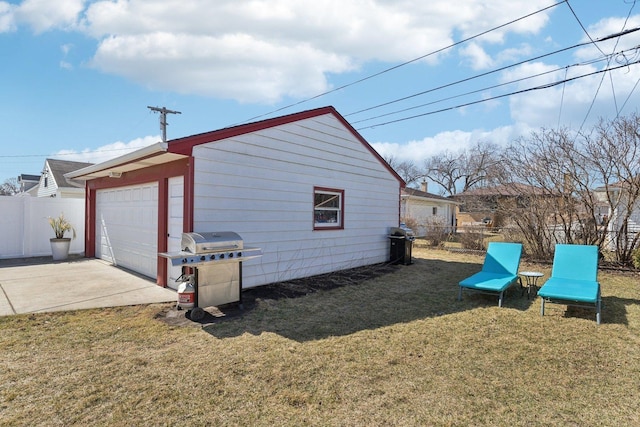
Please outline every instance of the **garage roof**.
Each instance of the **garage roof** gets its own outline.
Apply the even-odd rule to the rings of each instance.
[[[217,141],[290,123],[327,114],[332,114],[379,160],[400,183],[403,188],[406,183],[396,172],[344,118],[331,106],[319,108],[236,126],[176,139],[166,142],[160,142],[120,157],[66,174],[64,176],[70,179],[87,180],[110,176],[117,177],[122,173],[165,163],[191,156],[193,147],[198,145]]]
[[[115,177],[119,177],[122,173],[157,165],[174,161],[188,156],[168,152],[168,143],[159,142],[122,156],[69,173],[65,174],[65,178],[85,181],[108,176]]]

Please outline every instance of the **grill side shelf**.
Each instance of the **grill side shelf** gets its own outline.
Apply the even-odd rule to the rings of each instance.
[[[170,259],[173,266],[190,266],[207,265],[217,263],[239,262],[244,261],[262,256],[262,248],[245,248],[240,250],[219,252],[211,252],[196,254],[188,252],[170,252],[158,253],[158,256]]]

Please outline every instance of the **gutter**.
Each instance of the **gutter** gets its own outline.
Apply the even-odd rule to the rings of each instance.
[[[168,152],[168,143],[164,142],[158,142],[158,143],[145,147],[124,155],[93,165],[71,172],[64,174],[64,177],[68,179],[78,179],[84,176],[92,174],[133,162],[159,154]]]

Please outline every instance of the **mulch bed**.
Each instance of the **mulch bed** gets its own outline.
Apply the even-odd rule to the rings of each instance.
[[[396,271],[400,266],[388,263],[381,263],[372,265],[360,267],[303,278],[270,284],[247,289],[242,292],[242,306],[236,303],[229,304],[218,307],[208,307],[204,309],[205,315],[201,320],[195,321],[189,318],[190,311],[178,310],[175,304],[167,305],[156,315],[157,319],[173,326],[192,326],[203,327],[241,316],[255,307],[258,300],[277,300],[285,298],[296,298],[319,292],[347,286],[356,285],[379,276]]]

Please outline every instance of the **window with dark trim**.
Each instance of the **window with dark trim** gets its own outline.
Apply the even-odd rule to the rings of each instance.
[[[432,215],[435,215],[433,216],[437,215],[437,207],[433,207],[432,210]]]
[[[344,190],[315,187],[314,190],[314,230],[335,229],[340,229],[344,228]]]

